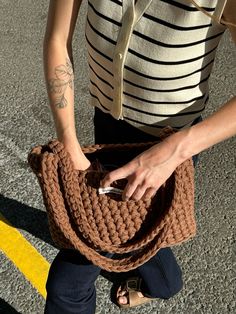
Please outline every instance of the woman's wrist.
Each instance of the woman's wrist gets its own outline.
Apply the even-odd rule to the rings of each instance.
[[[178,153],[178,158],[183,161],[190,158],[195,155],[235,135],[236,133],[236,124],[235,120],[236,110],[236,97],[233,97],[218,110],[207,118],[200,122],[186,129],[184,129],[176,133],[169,137],[169,139],[173,145],[176,145]]]
[[[84,154],[82,150],[78,140],[77,137],[72,134],[68,134],[63,136],[59,139],[63,144],[65,149],[70,155],[75,168],[76,169],[81,170],[85,170],[89,168],[90,166],[90,162]]]
[[[58,130],[57,128],[57,136],[58,140],[64,143],[66,142],[67,143],[75,142],[79,141],[77,139],[76,131],[75,128],[64,128],[66,129],[62,129]]]
[[[167,138],[166,140],[171,146],[175,148],[175,155],[176,161],[178,165],[182,163],[186,160],[192,157],[195,153],[192,148],[192,143],[191,145],[192,139],[191,128],[187,128],[189,129],[184,129],[180,131],[175,133]]]

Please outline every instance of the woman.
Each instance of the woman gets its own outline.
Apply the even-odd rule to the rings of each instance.
[[[197,5],[191,0],[176,1],[128,0],[90,0],[88,4],[86,35],[90,73],[90,84],[91,104],[96,107],[94,121],[96,142],[104,143],[153,141],[157,139],[162,128],[168,124],[178,131],[161,143],[154,146],[123,166],[109,173],[101,183],[104,188],[119,178],[127,178],[128,182],[123,193],[123,200],[131,199],[151,198],[179,164],[215,144],[236,134],[236,96],[231,99],[216,112],[201,122],[201,115],[208,101],[208,82],[218,44],[226,28],[230,29],[233,38],[236,39],[235,22],[235,3],[231,0],[198,0]],[[44,43],[44,55],[45,73],[51,109],[53,114],[57,136],[70,153],[76,169],[84,170],[90,167],[90,163],[81,150],[75,128],[74,105],[74,80],[72,50],[72,38],[80,6],[82,0],[50,0],[48,20]],[[94,283],[101,270],[89,262],[78,252],[71,250],[61,250],[52,264],[47,283],[47,297],[45,313],[95,313],[96,295]],[[182,289],[181,271],[171,250],[167,248],[161,250],[149,261],[137,269],[138,278],[121,285],[117,292],[117,303],[122,307],[130,307],[149,301],[153,298],[170,298]]]

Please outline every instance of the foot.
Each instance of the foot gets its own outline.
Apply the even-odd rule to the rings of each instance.
[[[142,279],[137,277],[133,278],[130,278],[125,282],[121,284],[117,291],[117,303],[121,308],[134,307],[143,304],[152,300],[152,298],[148,298],[144,296],[140,289]]]
[[[119,290],[117,293],[117,303],[120,305],[127,305],[129,302],[129,292],[125,289],[123,290]],[[137,293],[137,297],[139,298],[143,298],[144,297],[142,293],[138,291],[135,293]]]

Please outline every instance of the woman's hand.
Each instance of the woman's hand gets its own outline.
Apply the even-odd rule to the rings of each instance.
[[[166,139],[166,140],[151,147],[125,165],[109,173],[101,182],[102,187],[107,187],[113,182],[120,179],[126,178],[128,182],[125,188],[122,196],[124,200],[133,199],[138,200],[152,197],[161,186],[171,175],[179,164],[180,164],[184,161],[179,152],[179,144],[175,141],[171,140],[172,136]]]

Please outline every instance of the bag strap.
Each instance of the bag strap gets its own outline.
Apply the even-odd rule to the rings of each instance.
[[[64,149],[62,144],[56,141],[49,143],[50,148],[59,159],[59,169],[61,169],[60,177],[62,181],[66,199],[72,215],[77,222],[78,225],[83,226],[81,236],[86,233],[92,243],[101,250],[113,253],[128,253],[144,247],[158,235],[164,227],[166,222],[157,220],[155,224],[148,234],[144,234],[138,241],[120,247],[116,247],[102,241],[99,236],[99,233],[95,233],[96,228],[93,228],[92,223],[88,221],[82,200],[82,194],[79,188],[79,185],[77,180],[78,176],[74,170],[73,174],[73,166],[68,153]],[[114,152],[114,149],[120,150],[120,146],[124,150],[129,149],[132,147],[144,148],[152,146],[153,143],[146,144],[145,142],[140,144],[131,144],[121,145],[117,144],[101,145],[101,146],[107,148],[105,150]],[[171,215],[178,200],[183,198],[184,188],[185,188],[181,182],[178,189],[174,189],[173,199],[172,204],[169,209],[169,214]],[[183,164],[176,169],[172,176],[171,181],[176,183],[185,178],[186,164]],[[152,203],[150,200],[145,203],[145,202],[141,200],[138,202],[141,208],[143,206],[150,206],[150,204],[146,204],[147,202]],[[163,134],[163,137],[168,135],[172,130],[167,128]],[[90,195],[84,195],[84,202],[90,198]],[[94,151],[94,147],[87,147],[88,151]],[[86,175],[86,171],[83,171],[82,179]],[[106,195],[102,196],[104,203],[106,199]],[[91,209],[91,217],[95,213]],[[99,230],[102,235],[103,229]],[[109,211],[107,207],[107,215]],[[161,208],[157,208],[157,210],[161,210]],[[100,145],[97,145],[97,150]]]
[[[190,2],[200,11],[204,13],[204,14],[208,16],[213,20],[219,24],[223,24],[236,27],[236,24],[225,20],[226,19],[222,18],[224,11],[225,8],[228,2],[234,0],[218,0],[214,13],[215,14],[210,14],[203,8],[198,5],[195,1],[196,0],[187,0]]]
[[[67,182],[71,182],[71,186],[77,186],[75,180],[75,173],[69,155],[57,141],[51,143],[46,147],[36,147],[29,156],[29,163],[39,178],[40,183],[49,212],[49,216],[53,217],[53,221],[55,225],[54,232],[59,231],[66,238],[68,243],[71,243],[74,248],[78,250],[90,260],[97,265],[109,271],[127,271],[135,268],[142,264],[150,258],[155,255],[159,248],[166,246],[165,238],[169,228],[171,227],[171,220],[168,226],[164,224],[157,234],[153,229],[149,236],[149,241],[146,240],[141,250],[137,248],[140,247],[140,243],[132,246],[132,251],[137,250],[132,256],[116,260],[105,257],[101,255],[92,248],[83,240],[81,236],[84,232],[83,228],[77,231],[70,220],[63,197],[59,182],[58,173],[61,169],[67,170],[62,173],[62,179]],[[69,188],[65,191],[67,202],[70,198],[72,200],[70,205],[77,207],[78,219],[84,220],[83,206],[78,199],[78,194],[75,198],[73,194],[79,192]],[[190,236],[183,233],[181,236],[180,242],[185,240]],[[178,186],[181,188],[181,181]],[[120,250],[121,254],[125,251]],[[113,150],[114,145],[111,145]],[[60,160],[63,160],[62,164]]]
[[[77,179],[78,177],[73,169],[72,162],[68,153],[64,149],[61,143],[54,141],[49,143],[49,147],[58,158],[59,170],[64,190],[66,200],[71,213],[74,217],[77,221],[78,225],[83,226],[82,231],[81,238],[85,234],[87,234],[93,244],[101,250],[113,253],[126,253],[134,251],[143,247],[148,243],[153,240],[156,235],[161,232],[165,225],[162,221],[159,225],[154,226],[152,233],[145,235],[137,241],[130,244],[126,246],[120,247],[115,247],[111,245],[105,243],[100,239],[99,234],[95,234],[95,230],[92,226],[87,220],[87,216],[82,202],[82,198],[81,193]],[[126,144],[124,149],[130,149],[130,146],[134,146],[141,147],[146,146],[146,143],[140,145],[138,144]],[[105,148],[108,150],[114,151],[114,147],[119,150],[120,145],[116,146],[116,144],[112,144]],[[86,171],[82,171],[83,175],[81,176],[82,178],[86,175]],[[84,202],[89,198],[89,195],[85,196]],[[91,152],[91,146],[87,148]],[[139,201],[139,203],[144,203],[143,201]],[[101,234],[104,230],[100,230]],[[106,196],[101,197],[106,199]],[[77,217],[74,216],[75,212]],[[147,145],[151,147],[151,144]],[[90,214],[93,215],[93,212]],[[94,150],[93,146],[92,150]]]
[[[45,151],[45,147],[42,148],[44,149],[43,157],[40,153],[42,147],[37,147],[34,151],[33,149],[28,159],[32,168],[39,176],[42,189],[44,193],[44,197],[47,201],[47,208],[49,211],[49,216],[53,216],[55,227],[52,228],[52,231],[58,230],[64,235],[68,242],[72,244],[73,248],[78,250],[92,262],[108,271],[118,271],[116,272],[125,271],[138,267],[141,263],[146,261],[151,255],[152,250],[148,248],[139,251],[137,255],[117,260],[110,259],[101,255],[92,248],[87,245],[78,237],[77,233],[71,225],[60,188],[58,177],[59,158],[52,153]],[[154,249],[162,242],[161,238],[153,244]],[[38,171],[40,167],[40,173]]]

